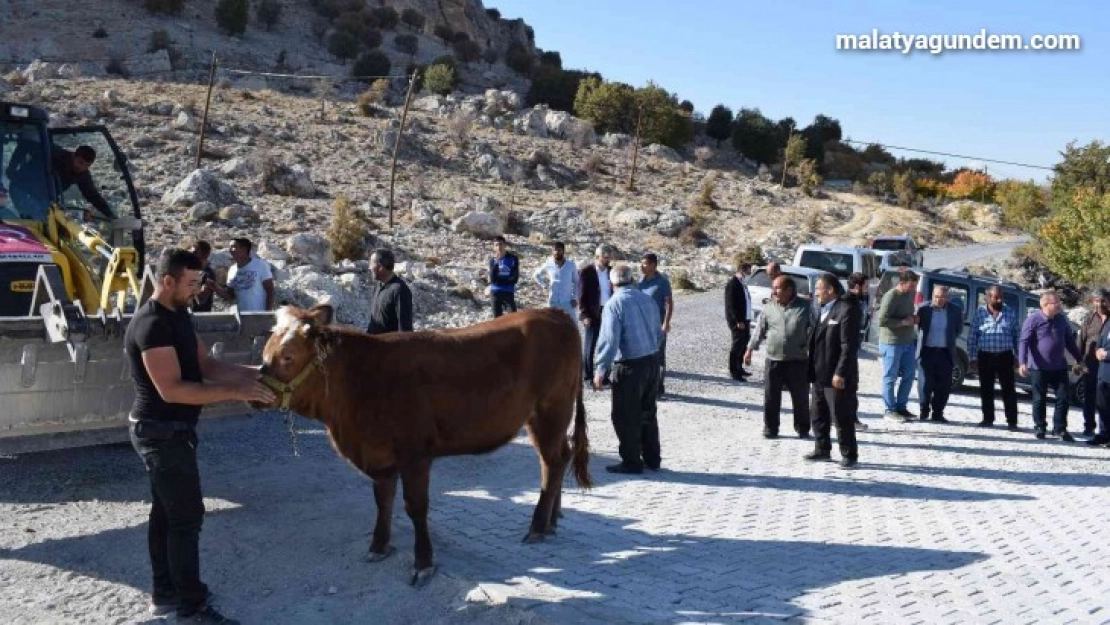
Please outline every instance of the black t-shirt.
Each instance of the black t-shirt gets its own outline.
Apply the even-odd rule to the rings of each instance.
[[[172,347],[176,350],[182,381],[202,382],[203,378],[198,357],[198,344],[191,316],[187,310],[171,310],[154,300],[149,300],[135,314],[127,328],[124,343],[136,389],[136,394],[131,415],[136,419],[179,421],[195,424],[203,406],[172,403],[165,402],[154,385],[143,363],[142,354],[146,350],[163,347]]]

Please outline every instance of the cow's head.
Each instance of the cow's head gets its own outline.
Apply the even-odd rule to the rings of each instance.
[[[326,347],[321,340],[324,328],[332,323],[334,316],[334,307],[320,303],[307,311],[293,306],[284,306],[277,312],[277,321],[262,353],[262,367],[263,381],[275,391],[274,405],[255,405],[256,408],[289,408],[293,395],[305,380],[309,378],[318,367],[322,367]]]

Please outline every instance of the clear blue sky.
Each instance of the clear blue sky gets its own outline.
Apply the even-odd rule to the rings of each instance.
[[[606,78],[640,86],[651,80],[693,102],[704,115],[718,102],[731,108],[756,107],[772,119],[792,116],[804,127],[819,113],[839,120],[846,138],[1047,166],[1055,165],[1068,141],[1110,140],[1110,1],[891,0],[746,2],[730,0],[487,0],[486,7],[497,7],[505,18],[522,18],[535,29],[537,47],[561,52],[564,68],[597,70]],[[948,51],[936,56],[926,53],[836,51],[835,35],[867,33],[876,28],[885,33],[976,34],[982,28],[997,34],[1076,34],[1082,37],[1081,51]],[[1050,172],[986,163],[993,176],[1043,180]],[[900,156],[923,156],[945,161],[950,168],[965,165],[967,160],[895,152]]]

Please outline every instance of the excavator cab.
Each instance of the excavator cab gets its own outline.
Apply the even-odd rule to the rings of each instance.
[[[125,156],[104,126],[49,128],[47,112],[31,105],[0,102],[0,407],[0,454],[127,440],[127,416],[134,393],[122,340],[129,319],[154,291],[154,271],[146,263],[146,244],[140,207]],[[214,357],[244,364],[257,363],[274,319],[272,312],[240,313],[234,306],[228,311],[194,314],[195,327]],[[92,206],[78,183],[64,180],[62,169],[80,146],[91,146],[97,154],[89,169],[96,190],[112,211],[109,217]],[[243,412],[242,406],[224,404],[206,409],[206,416]]]

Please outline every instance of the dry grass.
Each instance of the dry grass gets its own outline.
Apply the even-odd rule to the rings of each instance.
[[[326,236],[331,245],[335,261],[346,259],[355,260],[362,259],[365,253],[366,224],[356,213],[349,200],[344,196],[340,195],[335,200],[333,217],[327,231]]]
[[[459,111],[450,117],[446,124],[445,130],[448,140],[457,148],[461,150],[465,149],[469,144],[472,135],[474,123],[474,118],[473,114],[463,111]]]

